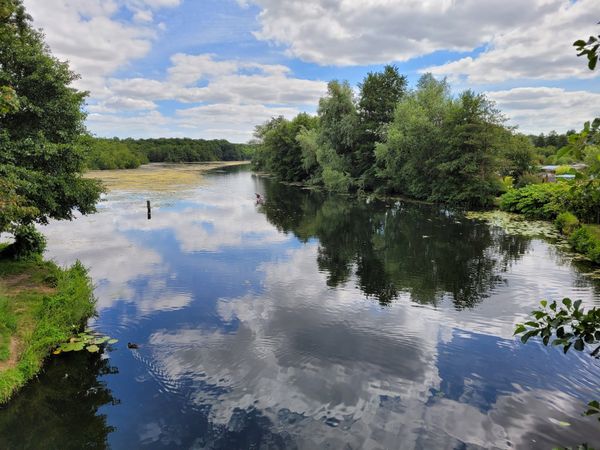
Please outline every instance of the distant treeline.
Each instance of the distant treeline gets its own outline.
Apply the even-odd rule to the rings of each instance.
[[[253,146],[248,144],[237,144],[231,143],[226,140],[211,140],[180,138],[137,139],[101,138],[85,136],[81,141],[81,145],[86,155],[87,169],[128,169],[152,162],[170,162],[174,163],[189,162],[222,161],[251,160],[253,152]]]

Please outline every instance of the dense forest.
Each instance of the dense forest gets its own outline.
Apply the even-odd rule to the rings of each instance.
[[[413,89],[408,89],[407,80],[394,66],[386,66],[382,72],[368,74],[359,85],[357,94],[347,82],[330,81],[326,97],[320,98],[316,117],[301,113],[291,120],[276,117],[256,127],[255,134],[258,144],[253,160],[256,168],[270,173],[282,181],[321,186],[330,191],[343,192],[371,191],[376,193],[403,195],[422,200],[477,206],[491,205],[497,196],[513,186],[519,187],[542,181],[537,172],[540,164],[566,164],[587,158],[593,163],[597,157],[596,147],[587,145],[585,152],[574,151],[583,134],[572,131],[562,135],[552,131],[548,136],[527,136],[506,125],[506,119],[487,97],[469,90],[453,95],[446,79],[439,80],[428,74],[423,75]]]
[[[89,169],[131,169],[150,162],[170,162],[174,163],[185,162],[225,161],[250,160],[252,156],[253,146],[248,144],[235,144],[223,139],[217,140],[192,139],[188,138],[125,139],[114,138],[110,139],[85,136],[80,139],[80,144],[86,153],[86,164]]]

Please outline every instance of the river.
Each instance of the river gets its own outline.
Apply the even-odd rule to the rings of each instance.
[[[53,357],[42,375],[0,411],[0,448],[70,449],[93,448],[296,449],[392,449],[535,448],[600,443],[600,422],[581,415],[588,401],[600,398],[600,362],[583,353],[544,347],[534,339],[525,345],[512,336],[515,324],[524,320],[541,299],[581,298],[586,306],[600,305],[600,283],[584,275],[589,269],[542,240],[510,235],[451,209],[399,201],[367,201],[351,197],[333,196],[277,183],[252,173],[248,167],[229,167],[204,174],[176,188],[115,186],[99,204],[99,213],[69,222],[54,222],[43,229],[48,238],[47,256],[64,265],[79,259],[89,268],[96,287],[98,316],[89,324],[119,341],[101,355],[74,353]],[[146,216],[146,199],[153,205],[151,220]],[[257,206],[254,193],[260,193],[267,201]]]

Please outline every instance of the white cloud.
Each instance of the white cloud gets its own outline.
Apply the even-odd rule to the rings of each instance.
[[[597,33],[596,23],[600,15],[600,3],[595,0],[580,0],[576,2],[564,1],[553,13],[542,16],[536,20],[519,24],[493,36],[486,51],[475,57],[467,57],[438,66],[424,69],[438,75],[447,75],[452,78],[465,77],[469,83],[497,83],[512,79],[545,79],[588,78],[598,75],[588,70],[586,60],[577,58],[572,42]]]
[[[213,54],[176,54],[171,59],[172,65],[167,69],[165,79],[137,78],[120,79],[112,78],[107,81],[104,98],[90,108],[89,124],[96,133],[112,135],[126,135],[181,136],[213,138],[217,137],[239,142],[250,138],[255,125],[275,116],[281,115],[290,118],[304,110],[311,110],[326,90],[326,82],[295,78],[287,66],[276,64],[263,64],[234,60],[218,60]],[[200,105],[187,108],[179,108],[173,116],[166,117],[155,110],[150,118],[148,110],[155,109],[157,101],[167,100]],[[123,110],[147,110],[135,115],[107,115],[102,113],[118,112],[120,104]],[[218,134],[226,130],[228,134]]]
[[[118,69],[128,64],[131,60],[143,57],[150,51],[152,42],[157,36],[156,31],[153,27],[116,20],[115,15],[124,7],[130,8],[148,23],[152,17],[136,8],[143,6],[147,7],[174,6],[178,3],[173,1],[157,2],[102,0],[25,0],[25,6],[34,19],[34,26],[43,28],[47,41],[54,55],[63,60],[68,60],[72,69],[83,77],[75,83],[77,87],[91,91],[93,96],[101,94],[104,89],[104,78]]]
[[[239,2],[243,5],[251,2],[263,8],[258,17],[261,28],[255,35],[259,38],[287,46],[290,54],[304,60],[326,65],[346,65],[384,63],[391,61],[402,61],[439,50],[469,51],[491,41],[506,30],[522,26],[531,27],[549,15],[556,13],[569,0],[530,0],[525,4],[520,0],[487,0],[484,5],[478,0],[465,0],[458,2],[451,0],[292,0],[283,2],[278,0],[250,0]],[[584,0],[591,6],[591,0]]]
[[[97,104],[88,106],[88,111],[92,113],[114,113],[124,111],[151,110],[156,109],[157,105],[151,101],[139,99],[116,97],[111,97]]]
[[[496,102],[499,107],[507,116],[510,120],[509,124],[518,125],[522,132],[537,133],[555,130],[563,132],[569,129],[580,130],[585,121],[592,120],[598,113],[598,104],[600,104],[600,94],[586,91],[568,91],[560,88],[542,87],[522,87],[505,90],[487,92],[488,97]]]

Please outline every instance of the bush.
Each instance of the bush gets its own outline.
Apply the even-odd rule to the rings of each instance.
[[[570,237],[569,240],[570,243],[576,251],[584,254],[591,260],[596,263],[600,264],[600,233],[596,232],[589,226],[580,226]]]
[[[555,224],[562,233],[566,235],[570,235],[576,230],[579,225],[579,221],[576,216],[569,212],[563,212],[558,215],[555,221]]]
[[[31,225],[23,225],[18,227],[14,233],[15,241],[6,251],[16,259],[25,259],[42,254],[46,247],[46,241],[44,236],[33,227],[35,226]]]
[[[572,212],[581,222],[594,223],[600,222],[600,179],[582,182],[568,183],[545,183],[526,186],[522,188],[510,190],[502,195],[500,203],[501,209],[512,212],[524,214],[531,218],[536,218],[550,220],[556,218],[559,213],[566,211]]]
[[[533,184],[517,189],[512,189],[501,196],[500,205],[502,209],[511,212],[520,213],[532,218],[549,219],[553,219],[564,209],[562,205],[562,200],[568,187],[567,185],[556,183],[545,183],[541,184]]]

